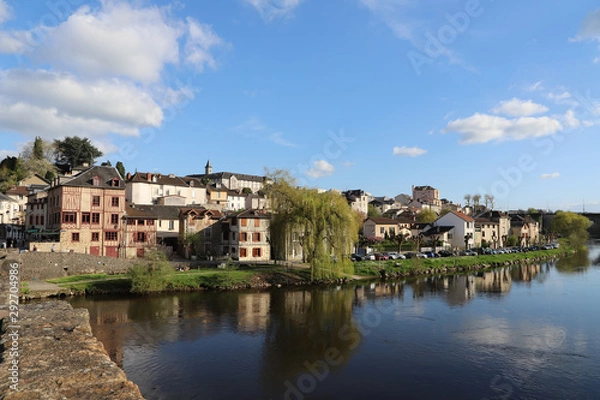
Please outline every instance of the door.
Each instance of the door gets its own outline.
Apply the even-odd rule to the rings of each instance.
[[[116,246],[107,246],[105,247],[106,251],[106,255],[107,257],[111,257],[118,258],[118,247]]]
[[[89,251],[91,255],[99,256],[100,254],[100,247],[98,246],[90,246]]]

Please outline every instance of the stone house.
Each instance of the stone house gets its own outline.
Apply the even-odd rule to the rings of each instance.
[[[187,177],[192,178],[215,185],[219,185],[230,190],[242,190],[245,188],[249,188],[254,193],[256,193],[263,188],[268,179],[263,176],[226,172],[220,172],[212,173],[213,169],[209,159],[205,167],[205,174],[197,174],[187,175]]]
[[[529,215],[512,215],[510,218],[510,235],[517,237],[519,246],[528,246],[533,244],[539,242],[540,228],[540,224]]]
[[[198,255],[204,257],[221,256],[222,231],[221,220],[224,216],[220,210],[202,208],[181,208],[179,216],[179,230],[180,252],[184,257],[188,258],[193,255]]]
[[[368,217],[363,224],[363,236],[367,238],[375,237],[384,239],[387,238],[391,239],[392,238],[399,234],[410,235],[410,230],[411,222],[404,220],[394,219],[379,217]]]
[[[200,182],[195,180],[188,180],[171,174],[165,175],[158,173],[148,173],[136,172],[134,175],[128,173],[126,179],[126,198],[128,202],[135,204],[155,204],[181,206],[197,204],[202,205],[206,204],[206,190]]]
[[[263,210],[254,210],[250,209],[238,213],[232,214],[222,222],[228,227],[223,230],[223,253],[228,255],[237,260],[251,262],[268,261],[271,257],[270,251],[269,234],[270,219],[268,214]],[[227,237],[224,236],[227,231]]]
[[[484,239],[488,243],[490,247],[495,249],[505,247],[506,242],[510,232],[511,223],[508,214],[497,211],[488,210],[474,217],[475,221],[475,246],[480,247]]]

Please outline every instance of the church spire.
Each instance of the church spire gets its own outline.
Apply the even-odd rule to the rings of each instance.
[[[208,160],[205,166],[205,174],[211,174],[212,172],[212,167],[210,163],[210,160]]]

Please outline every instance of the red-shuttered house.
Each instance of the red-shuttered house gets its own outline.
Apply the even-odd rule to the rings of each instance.
[[[123,238],[123,227],[125,211],[125,183],[115,167],[101,166],[93,166],[72,177],[61,177],[54,179],[48,191],[47,202],[48,209],[47,216],[47,230],[57,232],[60,238],[60,245],[57,251],[68,251],[114,257],[119,257],[119,251]]]

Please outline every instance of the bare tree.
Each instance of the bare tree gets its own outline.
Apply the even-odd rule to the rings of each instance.
[[[476,208],[480,205],[480,201],[482,196],[480,194],[476,194],[472,196],[472,200],[473,202],[474,208]]]
[[[465,194],[467,195],[464,195],[464,200],[466,201],[467,207],[470,206],[472,198],[473,197],[469,194]]]

